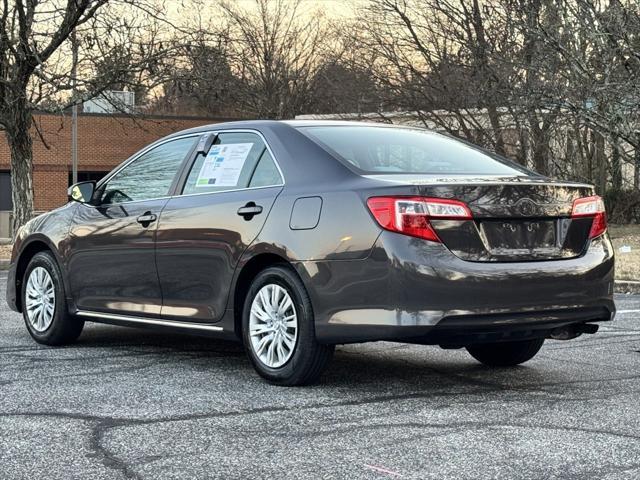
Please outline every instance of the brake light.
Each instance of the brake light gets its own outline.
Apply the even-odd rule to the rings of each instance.
[[[472,218],[471,212],[465,203],[455,200],[420,197],[372,197],[367,200],[367,205],[376,220],[384,229],[436,242],[441,242],[430,223],[430,219],[468,220]]]
[[[600,196],[596,195],[592,196],[575,199],[573,203],[572,214],[572,218],[589,217],[593,217],[591,228],[589,234],[589,240],[601,235],[607,230],[607,220],[604,202]]]

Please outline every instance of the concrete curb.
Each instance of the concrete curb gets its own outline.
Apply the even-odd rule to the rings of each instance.
[[[633,294],[640,294],[640,281],[616,280],[614,286],[614,293]]]
[[[9,269],[10,261],[8,260],[0,260],[0,271]]]

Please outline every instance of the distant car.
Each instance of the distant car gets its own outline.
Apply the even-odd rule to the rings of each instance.
[[[422,129],[347,122],[289,121],[249,121],[205,126],[170,135],[142,150],[97,183],[84,181],[69,188],[70,204],[29,221],[17,234],[6,295],[11,308],[22,313],[29,333],[39,344],[58,345],[76,341],[86,320],[130,326],[158,327],[243,341],[256,372],[274,384],[297,385],[315,382],[329,361],[337,344],[383,340],[466,348],[473,357],[489,366],[513,366],[533,358],[546,338],[567,339],[598,330],[595,322],[612,320],[614,313],[613,290],[614,252],[608,236],[604,204],[589,185],[554,181],[469,144]]]

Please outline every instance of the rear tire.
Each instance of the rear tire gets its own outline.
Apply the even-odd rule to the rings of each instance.
[[[332,358],[335,346],[321,344],[316,341],[315,332],[315,321],[310,300],[305,288],[298,276],[290,269],[284,266],[274,266],[266,269],[258,274],[253,281],[245,297],[242,321],[243,340],[249,358],[257,373],[270,383],[283,386],[307,385],[316,382]]]
[[[74,342],[80,335],[84,326],[84,320],[69,314],[66,301],[66,297],[61,272],[54,257],[48,252],[38,252],[30,261],[26,269],[22,283],[22,307],[25,324],[30,335],[38,343],[52,346],[57,345],[62,345]]]
[[[505,367],[514,366],[525,362],[531,359],[538,353],[544,342],[544,338],[520,341],[472,345],[466,347],[470,355],[481,363],[488,366],[495,367]]]

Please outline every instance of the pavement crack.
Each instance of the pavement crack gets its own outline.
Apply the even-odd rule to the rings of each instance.
[[[106,468],[121,473],[126,479],[143,479],[127,463],[120,459],[103,444],[103,439],[106,431],[112,428],[126,425],[126,423],[109,419],[104,419],[95,423],[92,429],[89,444],[90,449],[94,452],[93,454]]]

